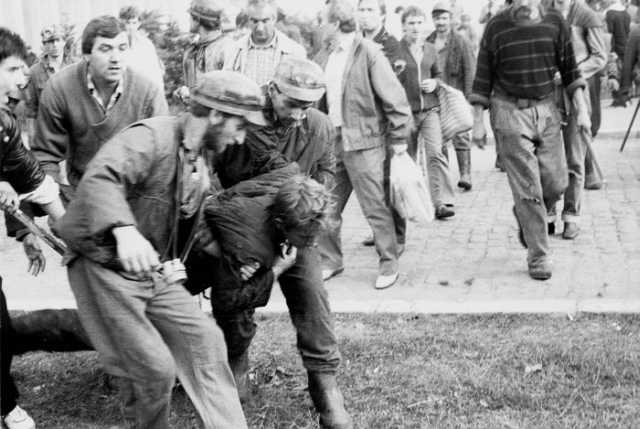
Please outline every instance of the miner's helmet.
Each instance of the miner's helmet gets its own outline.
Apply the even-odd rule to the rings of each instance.
[[[224,0],[192,0],[192,1],[187,12],[194,16],[201,19],[208,20],[219,18],[223,14],[225,7]]]
[[[59,39],[63,39],[64,33],[63,35],[63,30],[60,26],[56,25],[52,25],[46,27],[42,29],[41,34],[42,42],[45,43],[54,40]]]
[[[317,101],[324,95],[326,87],[324,73],[321,67],[316,63],[306,59],[289,57],[282,60],[276,67],[272,82],[276,84],[279,91],[288,97],[307,102],[313,102]]]
[[[265,98],[259,85],[251,79],[237,72],[217,70],[202,75],[191,92],[191,100],[207,107],[226,113],[243,117],[249,122],[255,125],[262,126],[268,125],[262,112],[265,102]]]

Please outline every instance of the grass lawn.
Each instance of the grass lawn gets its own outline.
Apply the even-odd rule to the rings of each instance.
[[[343,357],[339,381],[356,428],[640,428],[640,315],[579,315],[570,321],[567,317],[516,315],[460,316],[337,314],[335,323]],[[35,419],[39,429],[133,428],[131,420],[126,419],[116,393],[108,387],[95,352],[58,354],[34,353],[14,359],[13,372],[22,395],[21,404]],[[251,348],[253,396],[244,406],[250,428],[317,428],[317,419],[306,390],[306,377],[295,348],[295,336],[287,315],[258,314],[259,330]],[[176,388],[172,411],[172,423],[175,428],[196,428],[193,411],[185,394]]]

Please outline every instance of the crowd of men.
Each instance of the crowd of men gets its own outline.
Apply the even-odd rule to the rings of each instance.
[[[82,60],[69,57],[61,28],[52,24],[41,31],[43,54],[25,79],[26,47],[18,35],[0,28],[0,208],[12,214],[18,207],[32,217],[49,214],[53,232],[68,246],[64,261],[78,308],[77,318],[87,336],[83,347],[95,350],[132,410],[138,428],[168,428],[171,391],[177,377],[194,404],[200,427],[246,428],[241,402],[250,394],[250,343],[256,331],[254,309],[267,303],[275,278],[283,291],[296,332],[298,349],[308,375],[309,391],[323,428],[352,428],[336,378],[341,357],[324,282],[346,270],[340,235],[343,209],[354,192],[373,234],[362,243],[376,248],[379,258],[375,289],[389,288],[397,282],[408,224],[390,203],[390,160],[407,153],[425,168],[435,219],[445,221],[455,215],[455,192],[446,141],[442,133],[439,94],[447,85],[461,92],[473,109],[473,131],[452,136],[462,193],[472,191],[471,145],[485,146],[484,111],[488,109],[496,143],[497,164],[506,174],[514,197],[514,211],[531,278],[545,280],[552,276],[549,235],[555,233],[556,204],[564,194],[562,213],[564,239],[578,237],[582,190],[602,187],[588,143],[599,129],[601,80],[606,74],[617,105],[626,105],[640,51],[640,29],[629,30],[631,14],[616,0],[603,17],[581,0],[535,0],[489,1],[478,20],[486,26],[479,38],[471,19],[455,1],[437,3],[430,12],[413,5],[397,11],[403,31],[399,40],[386,27],[387,10],[383,0],[327,1],[308,52],[279,22],[275,0],[249,0],[237,23],[248,30],[230,33],[223,26],[225,11],[220,0],[193,0],[188,11],[194,40],[183,55],[183,84],[171,96],[184,112],[171,118],[162,80],[163,66],[152,43],[140,31],[140,11],[126,6],[117,17],[103,16],[92,19],[81,34]],[[35,428],[34,420],[17,404],[17,390],[9,374],[13,343],[17,341],[2,293],[2,419],[9,429]],[[7,231],[23,242],[33,275],[46,265],[39,244],[29,230],[7,216]],[[26,149],[12,108],[20,97],[25,100],[30,151]],[[211,287],[214,320],[204,315],[191,295]],[[429,18],[436,30],[427,35]]]

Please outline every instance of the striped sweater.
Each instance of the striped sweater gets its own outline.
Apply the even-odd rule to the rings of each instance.
[[[586,87],[586,82],[582,79],[576,63],[569,30],[561,14],[553,8],[544,13],[541,9],[541,19],[534,23],[517,23],[514,18],[512,8],[507,8],[490,21],[483,36],[478,57],[477,70],[472,93],[469,99],[470,103],[488,106],[491,93],[495,89],[519,98],[542,99],[552,94],[555,90],[554,77],[556,70],[560,72],[564,86],[570,95],[577,87]]]

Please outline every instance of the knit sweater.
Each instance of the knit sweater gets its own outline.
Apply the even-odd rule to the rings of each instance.
[[[124,91],[113,107],[106,114],[92,95],[87,85],[87,61],[82,61],[67,67],[52,77],[43,92],[38,113],[38,120],[32,150],[45,172],[56,178],[60,172],[58,162],[67,159],[67,176],[71,185],[75,188],[83,175],[87,166],[101,147],[117,133],[129,125],[146,118],[168,114],[168,108],[165,98],[156,84],[128,68],[124,75]]]
[[[577,67],[569,31],[560,13],[554,9],[550,9],[545,13],[541,10],[541,22],[528,24],[515,22],[512,8],[507,8],[490,21],[483,36],[478,57],[477,70],[472,93],[469,99],[470,103],[488,106],[492,90],[497,88],[502,92],[516,97],[530,99],[542,99],[552,94],[555,90],[554,76],[556,71],[560,72],[565,89],[570,95],[578,87],[584,88],[586,84]]]

